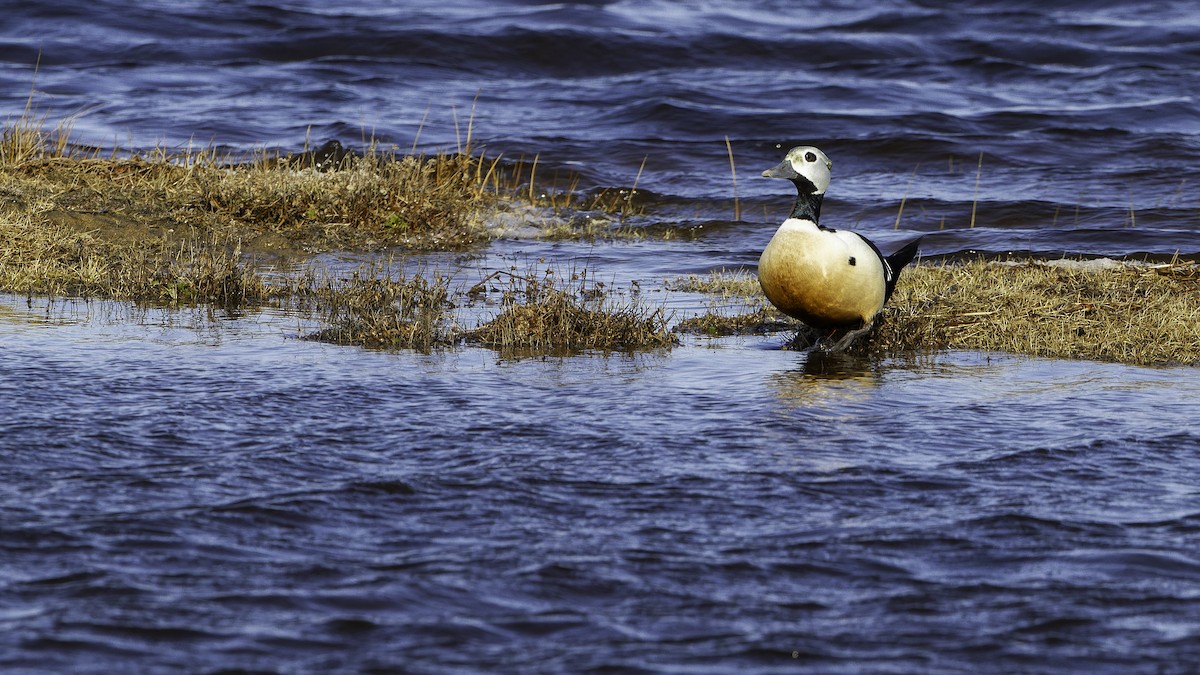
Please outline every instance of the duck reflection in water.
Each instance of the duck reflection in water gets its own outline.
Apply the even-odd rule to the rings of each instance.
[[[798,368],[774,374],[771,378],[771,386],[780,400],[789,408],[817,404],[825,407],[832,401],[840,402],[861,400],[873,395],[880,383],[880,370],[878,361],[844,352],[829,352],[821,350],[812,350],[805,352],[803,364]]]

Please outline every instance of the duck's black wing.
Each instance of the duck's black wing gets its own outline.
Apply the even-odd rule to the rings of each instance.
[[[885,257],[875,243],[860,234],[856,233],[876,254],[883,264],[884,270],[885,292],[884,303],[888,301],[892,295],[902,269],[912,261],[916,254],[922,238],[918,237],[890,255]]]
[[[888,256],[884,257],[886,281],[884,302],[890,299],[903,268],[913,260],[917,252],[922,238],[918,238],[910,242]]]

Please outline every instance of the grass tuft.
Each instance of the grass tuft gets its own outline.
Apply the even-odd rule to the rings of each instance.
[[[480,284],[498,283],[502,293],[501,310],[497,316],[467,334],[470,341],[512,353],[568,353],[584,351],[608,352],[671,347],[677,342],[668,328],[669,319],[664,309],[646,305],[638,298],[620,299],[602,282],[584,272],[563,277],[548,269],[543,275],[532,273],[522,275],[506,272],[494,274]]]
[[[314,280],[304,288],[304,293],[318,308],[329,327],[305,338],[310,340],[385,349],[411,349],[427,353],[435,348],[451,344],[455,338],[450,322],[453,307],[448,278],[440,274],[426,275],[418,273],[394,278],[389,266],[373,265],[357,271],[348,279]]]

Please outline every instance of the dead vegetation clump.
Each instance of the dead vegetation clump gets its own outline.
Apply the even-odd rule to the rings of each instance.
[[[393,275],[385,266],[362,269],[347,279],[312,280],[298,286],[297,294],[329,327],[305,337],[310,340],[385,349],[414,349],[425,352],[457,344],[474,344],[492,348],[510,356],[566,354],[588,351],[627,351],[672,347],[676,342],[667,327],[668,318],[661,308],[650,308],[636,299],[619,298],[602,283],[582,273],[561,281],[553,272],[520,274],[510,271],[495,272],[465,292],[453,292],[449,276],[423,273]],[[494,317],[467,331],[459,327],[454,316],[456,302],[479,303],[491,290],[501,294],[500,310]]]
[[[495,348],[507,353],[568,353],[584,351],[623,351],[672,347],[676,340],[668,328],[669,318],[663,308],[649,306],[636,296],[628,299],[619,298],[605,284],[586,273],[574,273],[563,278],[548,269],[544,275],[497,272],[478,284],[473,290],[478,293],[489,284],[496,283],[502,289],[501,312],[466,335],[469,341]]]
[[[451,322],[453,306],[448,278],[440,274],[401,274],[395,279],[387,266],[374,266],[354,272],[349,279],[328,278],[323,280],[313,278],[301,287],[301,293],[318,312],[329,327],[305,337],[311,340],[330,343],[388,349],[411,349],[426,352],[451,343],[457,338]]]

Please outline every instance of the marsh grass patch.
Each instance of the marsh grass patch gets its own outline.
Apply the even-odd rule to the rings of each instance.
[[[1155,265],[1112,261],[1041,261],[1003,262],[976,260],[935,265],[925,264],[906,268],[877,328],[854,345],[852,353],[879,357],[947,350],[1003,352],[1045,357],[1089,359],[1147,365],[1172,364],[1200,364],[1200,266],[1187,260]],[[819,336],[799,323],[783,317],[767,305],[753,277],[733,278],[723,275],[675,282],[675,287],[742,299],[751,304],[745,313],[713,312],[678,323],[676,330],[714,335],[782,330],[795,333],[786,345],[802,349]]]
[[[98,149],[74,142],[72,116],[51,127],[47,115],[34,109],[32,93],[20,118],[6,122],[0,133],[0,215],[31,218],[118,239],[133,235],[208,238],[215,234],[244,241],[250,249],[259,237],[280,247],[308,251],[348,248],[372,250],[396,245],[413,249],[454,249],[486,240],[490,235],[483,214],[505,195],[495,190],[497,162],[467,145],[457,151],[429,155],[405,154],[372,141],[360,152],[305,151],[294,155],[263,151],[234,155],[210,148],[173,150],[160,147],[143,153],[114,150],[105,157]]]
[[[481,285],[495,285],[501,295],[499,314],[465,335],[469,341],[498,349],[509,354],[546,353],[570,353],[586,351],[614,352],[671,347],[677,342],[668,327],[671,318],[663,307],[650,305],[635,293],[625,297],[585,270],[560,274],[549,268],[544,273],[506,271],[493,273]]]
[[[473,294],[453,292],[444,276],[419,274],[399,278],[374,268],[335,284],[309,275],[268,282],[256,264],[259,256],[341,249],[456,249],[493,238],[487,215],[523,192],[532,205],[611,215],[570,225],[549,237],[602,237],[627,226],[626,217],[642,217],[647,202],[636,187],[580,193],[577,175],[552,176],[548,189],[536,161],[515,167],[465,146],[452,154],[406,155],[371,144],[361,154],[339,153],[335,161],[266,153],[237,158],[207,150],[155,150],[121,156],[74,142],[72,117],[50,127],[47,116],[32,108],[32,96],[21,117],[0,129],[0,290],[19,294],[90,297],[174,305],[203,303],[235,308],[267,303],[305,303],[323,312],[329,327],[318,339],[356,344],[421,349],[463,341],[511,351],[615,351],[666,347],[676,343],[665,310],[612,291],[589,274],[504,273],[492,280],[502,287],[497,315],[468,331],[452,319],[455,302],[474,302]],[[975,262],[918,266],[906,270],[878,328],[855,348],[874,355],[964,349],[1145,364],[1200,363],[1200,273],[1191,261],[1153,266]],[[675,329],[714,335],[798,327],[769,307],[749,275],[735,279],[711,279],[689,290],[718,296],[714,311],[676,323]]]
[[[675,332],[716,337],[750,334],[759,334],[789,330],[801,330],[803,325],[777,311],[763,295],[756,276],[743,270],[730,271],[722,269],[703,275],[690,275],[666,280],[665,287],[670,291],[703,294],[709,298],[707,312],[680,320],[672,327]]]
[[[1156,265],[1093,261],[1070,261],[1007,263],[974,261],[960,264],[922,265],[906,271],[890,303],[886,321],[873,334],[868,347],[873,351],[902,352],[955,349],[997,351],[1048,357],[1078,358],[1139,364],[1200,364],[1200,269],[1194,263],[1179,261]]]
[[[261,254],[307,253],[334,250],[376,250],[398,247],[414,250],[458,250],[504,235],[496,224],[517,206],[550,211],[555,218],[530,220],[545,239],[642,239],[652,228],[628,225],[628,217],[643,216],[647,206],[636,187],[578,191],[579,174],[568,172],[539,173],[538,162],[509,161],[472,147],[470,138],[457,151],[432,154],[404,153],[371,140],[361,151],[349,151],[335,143],[294,154],[264,151],[236,154],[219,152],[213,148],[175,150],[159,147],[143,152],[100,151],[74,142],[72,117],[50,128],[46,116],[30,108],[0,131],[0,214],[68,226],[117,241],[140,237],[241,239],[246,250]]]
[[[300,286],[300,294],[328,327],[304,337],[309,340],[384,349],[410,349],[425,352],[451,344],[457,339],[452,317],[454,306],[449,278],[439,273],[393,274],[390,265],[373,264],[356,271],[348,278],[310,275],[308,282]]]

